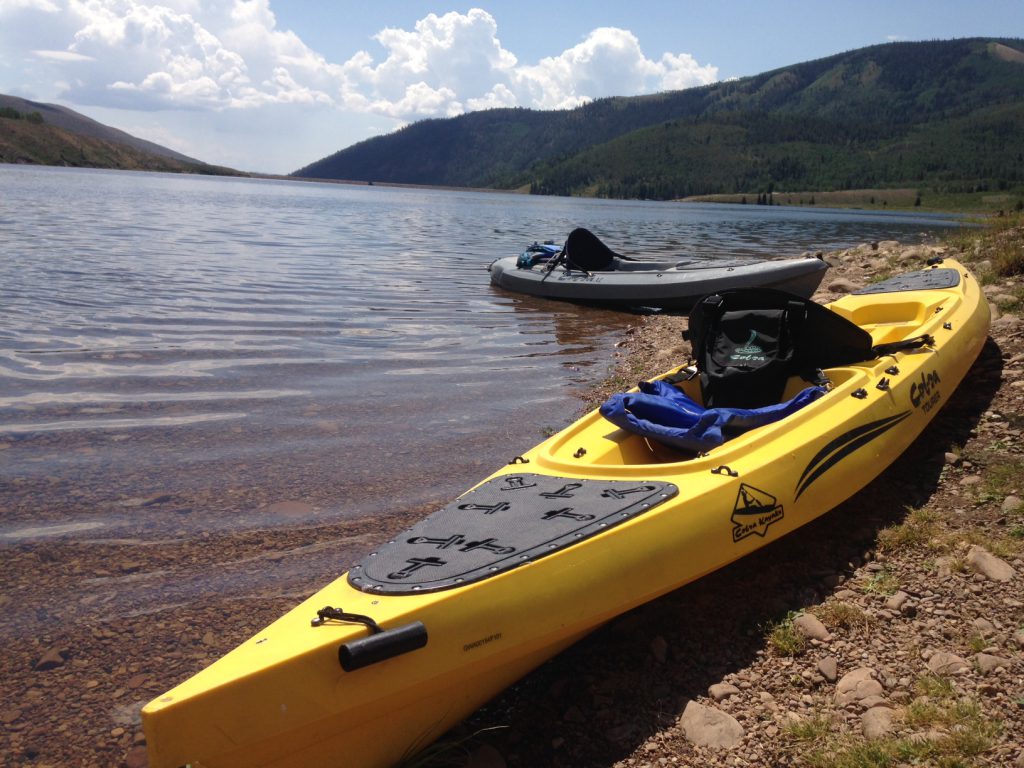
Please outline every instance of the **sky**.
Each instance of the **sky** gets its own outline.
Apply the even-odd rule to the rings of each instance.
[[[513,106],[564,110],[600,97],[634,95],[692,87],[749,75],[874,44],[978,36],[1024,37],[1024,0],[479,0],[475,3],[405,0],[0,0],[0,93],[66,106],[101,122],[207,162],[252,172],[288,173],[360,141],[426,118],[449,117],[481,109]]]

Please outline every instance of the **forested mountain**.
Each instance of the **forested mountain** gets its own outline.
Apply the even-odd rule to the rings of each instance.
[[[237,175],[237,171],[207,164],[152,142],[138,138],[118,129],[105,125],[63,106],[27,100],[17,97],[0,94],[0,162],[15,163],[230,175]]]
[[[1009,188],[1024,184],[1024,39],[963,39],[873,46],[740,79],[687,90],[647,96],[602,99],[573,110],[546,112],[523,109],[499,109],[413,124],[393,134],[364,141],[294,172],[304,177],[474,187],[517,188],[529,186],[533,192],[664,199],[697,194],[751,192],[762,190],[816,190],[930,184],[958,189]]]

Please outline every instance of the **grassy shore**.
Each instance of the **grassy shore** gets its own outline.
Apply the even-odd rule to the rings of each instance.
[[[896,188],[892,189],[867,189],[820,192],[775,192],[770,196],[771,205],[849,208],[884,211],[889,210],[912,210],[949,213],[1012,215],[1024,209],[1024,189],[1005,191],[949,192],[926,189]],[[696,196],[685,198],[683,202],[709,202],[743,204],[758,204],[759,195],[755,193]]]

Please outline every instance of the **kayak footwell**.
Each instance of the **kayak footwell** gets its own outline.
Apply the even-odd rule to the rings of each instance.
[[[361,591],[388,594],[411,594],[440,590],[470,583],[494,576],[583,540],[641,514],[677,495],[678,487],[670,482],[597,480],[525,473],[506,475],[489,480],[428,517],[354,566],[349,573],[349,583]]]

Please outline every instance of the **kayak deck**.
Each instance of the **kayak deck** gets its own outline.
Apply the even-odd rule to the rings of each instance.
[[[350,570],[349,583],[362,591],[383,594],[415,594],[467,584],[496,575],[579,542],[645,512],[678,494],[678,487],[668,482],[617,482],[525,473],[505,475],[489,480],[433,514],[376,551]]]

